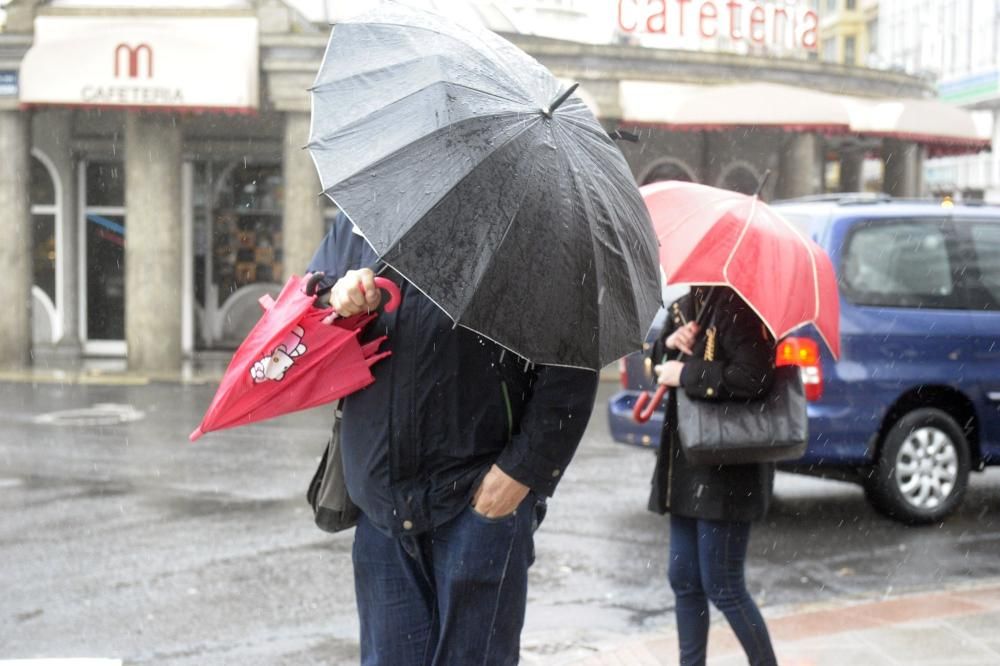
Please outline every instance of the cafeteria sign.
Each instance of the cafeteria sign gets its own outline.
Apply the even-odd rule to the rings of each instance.
[[[776,0],[772,1],[754,0],[618,0],[617,7],[618,28],[622,33],[634,35],[667,38],[671,43],[679,45],[708,40],[787,49],[817,50],[818,40],[818,14],[803,2]]]
[[[35,22],[35,41],[22,62],[20,82],[20,102],[27,106],[103,107],[248,113],[258,107],[258,47],[256,18],[250,17],[214,17],[192,18],[168,17],[96,17],[39,16]]]

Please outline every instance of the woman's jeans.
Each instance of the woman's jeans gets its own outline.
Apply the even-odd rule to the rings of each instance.
[[[765,623],[756,605],[746,590],[744,568],[751,523],[702,520],[671,515],[670,532],[670,557],[668,571],[669,581],[674,591],[681,666],[701,666],[705,665],[709,625],[709,600],[723,613],[741,644],[752,666],[775,666],[776,660]]]
[[[361,626],[361,665],[366,666],[512,666],[518,663],[520,634],[525,614],[528,569],[534,558],[533,533],[543,515],[545,504],[531,492],[513,515],[495,519],[486,518],[468,507],[448,523],[423,534],[395,539],[382,533],[362,514],[356,529],[353,550],[356,594]]]

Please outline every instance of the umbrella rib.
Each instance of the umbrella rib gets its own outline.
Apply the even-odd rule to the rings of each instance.
[[[380,113],[418,94],[435,86],[452,86],[463,89],[517,105],[526,105],[523,101],[513,100],[457,82],[441,79],[411,92],[375,109],[371,112],[345,125],[339,127],[326,136],[310,140],[306,147],[312,149],[323,149],[323,145],[329,138],[372,121]],[[494,114],[493,117],[501,117],[507,115],[524,115],[523,111],[512,110]],[[457,123],[476,118],[482,116],[472,116],[435,129],[435,132],[452,126]]]
[[[729,266],[752,223],[753,217],[756,213],[759,198],[755,196],[751,198],[751,210],[747,217],[745,224],[723,268],[723,275],[728,286],[738,293],[742,299],[757,315],[778,341],[792,331],[807,323],[814,323],[818,320],[819,312],[818,277],[818,271],[812,251],[805,238],[789,222],[777,214],[778,219],[788,227],[804,246],[810,259],[813,275],[813,286],[815,307],[813,318],[808,321],[802,322],[784,331],[779,334],[748,299],[733,285],[728,275]]]
[[[808,240],[801,234],[799,230],[776,211],[774,211],[779,220],[792,231],[792,232],[806,248],[809,257],[813,275],[813,281],[814,301],[815,305],[812,323],[818,320],[820,312],[819,282],[818,269],[811,245]]]
[[[362,171],[369,170],[395,158],[400,153],[406,150],[408,146],[404,145],[372,162],[357,170],[351,177]],[[330,190],[336,187],[338,183],[344,181],[339,181],[328,186],[321,181],[321,187],[323,187],[322,193],[333,199],[333,194]],[[448,131],[455,124],[438,128],[432,133],[425,135],[421,138],[429,138],[440,132]],[[489,157],[496,150],[507,144],[507,140],[504,143],[497,146],[490,153],[486,153],[480,161],[480,163]],[[526,130],[522,130],[512,136],[508,141],[512,140],[521,134]],[[476,120],[476,118],[470,118],[459,122],[466,122],[472,120]],[[514,113],[504,114],[505,115],[509,115],[518,116],[522,114]],[[433,209],[432,205],[428,210]],[[458,181],[464,180],[464,177]]]
[[[720,199],[702,205],[694,209],[685,216],[677,221],[673,228],[676,229],[681,227],[683,223],[702,214],[705,209],[715,205],[721,201],[724,201],[735,197],[729,197],[726,199]],[[671,276],[668,276],[667,283],[672,284],[671,277],[679,271],[680,266]],[[657,235],[657,240],[662,241],[667,234]],[[725,286],[723,282],[718,286]]]
[[[520,137],[532,127],[530,120],[534,120],[536,125],[538,121],[534,117],[524,122],[524,127],[519,131],[513,134],[501,144],[496,146],[488,153],[453,186],[451,192],[472,176],[475,171],[495,153]],[[496,247],[497,251],[507,238],[516,218],[516,213],[509,220],[500,241]],[[469,303],[467,302],[455,316],[448,314],[455,324],[459,324],[462,315],[468,307]],[[495,249],[483,273],[485,275],[494,262],[498,253]],[[402,245],[412,228],[399,238],[394,245]],[[441,201],[440,198],[427,212],[433,211]],[[521,199],[527,196],[528,188],[524,188]],[[512,349],[513,353],[518,353]]]
[[[751,203],[751,210],[747,217],[744,225],[739,237],[733,247],[723,267],[723,276],[725,280],[725,285],[734,290],[746,304],[750,307],[771,333],[775,340],[778,340],[785,335],[779,336],[774,328],[751,301],[733,284],[728,275],[729,266],[739,246],[742,242],[749,228],[756,210],[757,197],[754,197]]]
[[[425,26],[387,21],[346,21],[343,25],[360,25],[383,26],[408,30],[418,30],[434,34],[458,43],[475,52],[478,50],[475,45],[462,39],[455,35],[444,32]],[[457,26],[462,30],[477,41],[494,56],[501,56],[500,51],[487,39],[470,29],[463,26]],[[530,97],[517,79],[506,75],[509,82],[521,90],[523,94]],[[433,13],[414,10],[423,14],[436,18]],[[529,56],[529,60],[533,61],[541,68],[541,64]],[[507,73],[502,69],[497,69],[498,73]],[[495,36],[492,32],[488,35]],[[495,38],[504,41],[499,37]]]
[[[382,258],[383,262],[420,292],[431,302],[441,310],[456,326],[460,326],[481,337],[486,339],[520,357],[531,363],[540,365],[585,370],[596,372],[594,368],[586,366],[549,362],[547,363],[532,361],[529,356],[519,351],[510,345],[499,341],[484,333],[458,321],[428,293],[407,276],[407,274],[392,263]]]
[[[614,225],[610,225],[619,253],[622,257],[627,256],[623,249],[624,245],[620,236],[618,228]],[[637,292],[633,291],[633,298],[631,299],[632,313],[635,322],[639,323],[639,305],[636,299]],[[625,262],[630,273],[629,277],[631,285],[641,283],[636,274],[633,266],[628,266],[628,262]],[[599,188],[596,189],[597,193],[608,212],[614,209],[605,198]],[[597,259],[597,253],[592,241],[591,246],[593,261],[596,271]],[[574,162],[574,156],[571,151],[564,151],[568,153],[565,157],[573,164],[580,166],[578,162]],[[574,182],[580,187],[580,182],[578,174],[573,172],[572,170]],[[555,129],[561,133],[565,134],[565,130],[557,125],[555,125]],[[583,199],[589,206],[589,202],[584,196]],[[591,233],[591,238],[593,241],[593,233]]]
[[[513,97],[506,97],[498,93],[485,90],[451,79],[440,78],[395,100],[389,104],[380,105],[379,109],[385,108],[438,84],[445,84],[466,89],[515,104],[530,105],[522,99],[517,99]],[[345,83],[355,78],[389,70],[389,66],[376,69],[368,70],[346,77],[330,81],[309,90],[313,94],[328,92],[333,83]],[[406,62],[415,62],[422,58],[417,58]],[[391,66],[396,68],[401,62]]]

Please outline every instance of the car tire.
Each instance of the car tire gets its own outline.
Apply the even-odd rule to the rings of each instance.
[[[970,454],[967,440],[961,428],[951,416],[938,409],[922,408],[907,413],[893,425],[883,439],[876,463],[866,484],[866,494],[876,509],[890,518],[909,524],[927,524],[941,521],[959,506],[967,489],[970,470]]]

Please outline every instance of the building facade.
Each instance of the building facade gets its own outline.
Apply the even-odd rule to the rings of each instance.
[[[879,10],[879,0],[819,0],[816,5],[820,18],[820,57],[827,62],[833,62],[851,66],[877,66]]]
[[[995,2],[970,2],[966,0],[879,0],[878,60],[884,66],[935,81],[940,99],[970,110],[984,133],[990,134],[995,140],[1000,134],[1000,6]],[[949,195],[959,199],[1000,201],[1000,156],[993,152],[928,160],[925,176],[928,190],[938,195]]]
[[[13,306],[0,323],[0,364],[11,366],[53,357],[126,356],[132,369],[150,373],[176,371],[182,360],[204,351],[233,349],[260,315],[256,300],[305,267],[336,209],[319,192],[318,178],[304,147],[310,128],[308,91],[330,36],[328,24],[374,2],[307,2],[303,0],[179,0],[155,2],[13,0],[0,39],[0,247],[0,295]],[[680,178],[752,193],[770,170],[764,198],[800,196],[828,190],[826,163],[845,160],[849,170],[857,150],[893,155],[881,187],[898,195],[918,192],[922,142],[879,137],[877,131],[852,132],[848,122],[800,118],[775,123],[777,99],[760,99],[760,88],[740,88],[746,81],[780,90],[791,108],[818,95],[839,105],[838,94],[873,99],[928,97],[934,89],[921,77],[820,61],[819,18],[803,3],[766,0],[667,2],[659,12],[640,2],[462,2],[424,2],[420,4],[496,30],[539,59],[564,81],[581,83],[579,94],[608,129],[638,130],[642,142],[620,144],[639,183]],[[717,89],[750,96],[736,107],[764,109],[757,116],[725,117],[709,126],[682,120],[684,109]],[[839,187],[859,189],[842,177]]]

